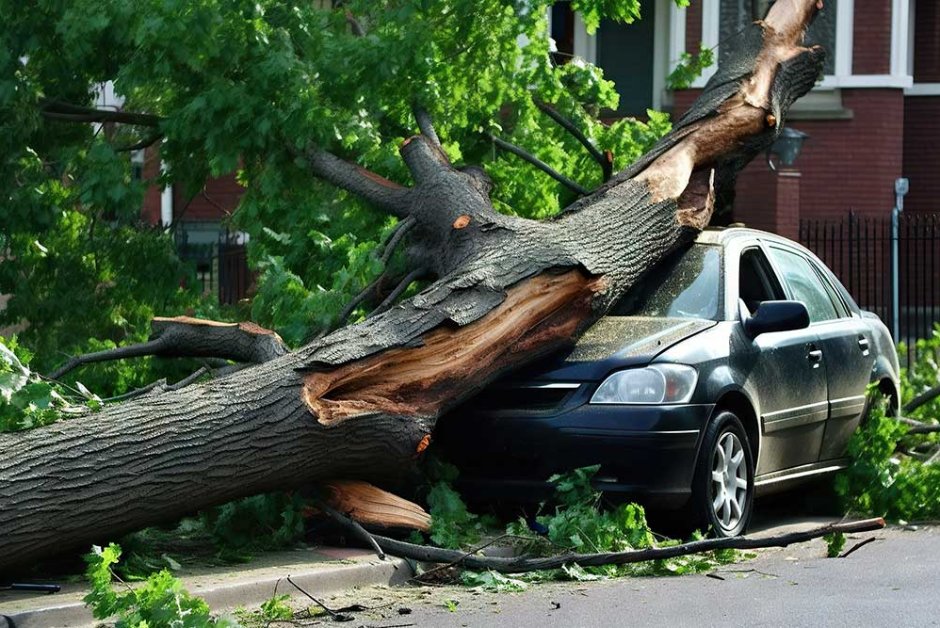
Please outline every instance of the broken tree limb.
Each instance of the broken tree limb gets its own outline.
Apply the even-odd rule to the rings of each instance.
[[[689,243],[732,187],[738,172],[777,138],[790,104],[812,87],[821,67],[822,52],[802,48],[803,34],[818,0],[776,0],[763,23],[749,25],[691,110],[647,155],[551,221],[535,221],[496,212],[489,197],[489,185],[479,169],[454,167],[430,139],[417,135],[399,149],[416,185],[404,188],[313,146],[304,151],[312,174],[352,192],[399,218],[413,217],[407,257],[413,268],[425,267],[438,279],[418,294],[361,323],[338,330],[310,344],[227,377],[107,406],[97,413],[0,438],[0,572],[76,545],[80,548],[236,498],[344,478],[367,480],[390,489],[405,476],[427,444],[437,418],[504,374],[569,346],[667,254]]]
[[[453,564],[476,570],[492,570],[504,573],[517,573],[542,570],[558,569],[564,566],[574,564],[584,567],[627,564],[672,558],[685,555],[725,549],[735,549],[744,550],[786,546],[822,537],[834,533],[854,533],[878,530],[886,526],[882,517],[853,522],[836,522],[805,531],[787,533],[769,537],[755,538],[744,536],[739,537],[707,539],[676,545],[618,552],[596,553],[571,553],[547,557],[520,556],[510,557],[496,557],[472,555],[459,551],[414,544],[378,535],[373,535],[376,542],[387,554],[424,562]]]
[[[289,353],[287,347],[276,333],[249,322],[237,323],[226,323],[183,316],[169,318],[156,316],[151,323],[151,335],[148,341],[73,357],[64,365],[49,375],[50,379],[59,379],[72,370],[84,364],[146,356],[177,357],[204,357],[219,358],[240,362],[261,363]]]
[[[902,410],[906,413],[908,413],[922,406],[939,397],[940,397],[940,384],[923,392],[914,397],[913,399],[903,406]]]

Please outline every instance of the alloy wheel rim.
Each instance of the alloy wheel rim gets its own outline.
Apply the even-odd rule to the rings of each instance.
[[[747,498],[748,485],[747,466],[745,462],[745,453],[740,439],[733,432],[726,432],[718,440],[714,448],[711,480],[712,490],[712,505],[716,520],[724,531],[730,531],[736,528],[743,517]]]

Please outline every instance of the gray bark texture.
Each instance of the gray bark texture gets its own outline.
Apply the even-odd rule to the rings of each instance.
[[[502,374],[570,344],[656,263],[707,224],[717,199],[728,198],[738,171],[777,137],[790,103],[810,89],[821,71],[822,51],[801,47],[803,30],[816,12],[816,0],[778,0],[765,22],[753,25],[738,38],[736,55],[714,76],[695,105],[647,155],[553,220],[540,222],[498,214],[488,199],[490,183],[479,168],[455,169],[445,159],[427,118],[420,121],[424,133],[406,142],[400,152],[416,183],[411,189],[398,186],[315,148],[307,156],[313,174],[359,194],[387,212],[414,222],[408,234],[408,258],[438,279],[416,296],[360,323],[338,330],[294,352],[284,353],[271,343],[260,364],[223,378],[173,391],[157,391],[88,416],[0,438],[0,573],[66,548],[105,542],[118,535],[239,497],[333,479],[363,479],[386,485],[407,471],[426,444],[436,418]]]

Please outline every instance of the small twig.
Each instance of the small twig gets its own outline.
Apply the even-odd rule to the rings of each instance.
[[[427,275],[427,269],[422,267],[411,271],[404,278],[377,308],[370,313],[368,317],[372,317],[382,313],[389,309],[407,288],[415,281]]]
[[[143,149],[153,145],[164,137],[163,132],[157,132],[133,144],[114,148],[114,152],[128,152]]]
[[[588,195],[590,191],[571,179],[563,175],[541,160],[519,147],[513,144],[501,139],[490,133],[486,134],[498,147],[519,157],[534,166],[579,195],[584,196]]]
[[[366,31],[361,24],[355,17],[350,10],[346,9],[344,14],[345,18],[351,29],[352,34],[357,37],[363,37],[366,35]]]
[[[419,575],[413,576],[409,581],[416,581],[420,582],[430,574],[432,574],[455,566],[461,561],[453,561],[446,564],[442,564],[427,571]],[[487,542],[469,550],[462,558],[463,559],[479,552],[513,535],[504,534]]]
[[[123,401],[135,398],[143,395],[157,388],[165,390],[167,381],[165,378],[161,378],[144,386],[119,395],[114,396],[101,399],[101,401],[106,403]]]
[[[164,342],[161,338],[140,343],[85,354],[73,357],[63,366],[51,373],[48,377],[52,379],[58,379],[77,367],[85,364],[103,361],[109,361],[151,355],[163,347]]]
[[[401,241],[404,237],[417,222],[415,216],[409,216],[398,223],[389,238],[384,248],[381,258],[383,265],[387,264]]]
[[[352,619],[352,616],[344,615],[334,610],[327,606],[293,581],[289,575],[286,578],[287,582],[315,603],[331,616],[334,620],[341,621],[348,621]]]
[[[331,519],[349,531],[361,540],[371,546],[381,560],[386,560],[386,553],[380,547],[373,536],[361,526],[358,522],[351,518],[344,516],[338,511],[322,501],[318,501],[317,506]]]
[[[845,558],[864,546],[875,541],[880,540],[876,537],[870,537],[857,543],[852,547],[848,550],[841,554],[840,558]]]
[[[602,168],[604,182],[608,181],[612,175],[613,164],[609,153],[602,153],[571,120],[563,115],[551,105],[538,99],[533,99],[534,105],[567,131],[581,143]]]

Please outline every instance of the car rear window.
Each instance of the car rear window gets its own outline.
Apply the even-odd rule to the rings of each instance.
[[[610,315],[621,316],[672,317],[719,320],[722,297],[720,248],[712,245],[694,244],[689,247],[672,254],[648,272],[610,311]]]

